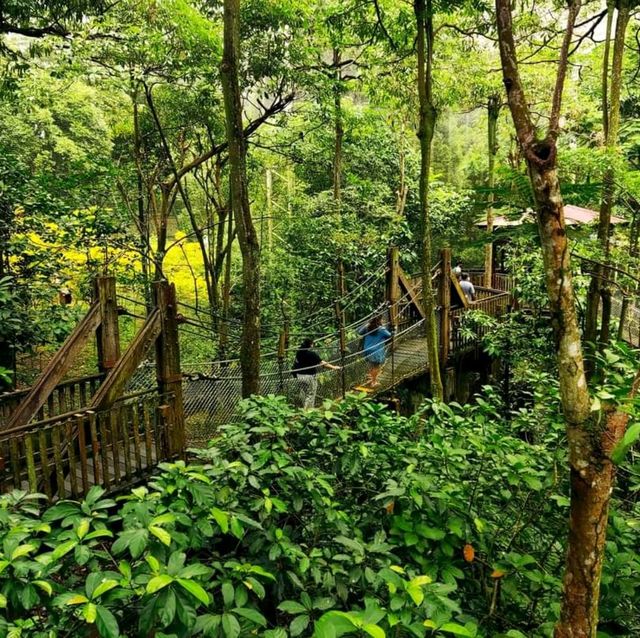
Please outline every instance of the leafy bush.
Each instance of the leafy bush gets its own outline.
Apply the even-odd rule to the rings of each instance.
[[[568,499],[563,467],[562,428],[553,421],[555,406],[548,400],[543,420],[551,424],[533,446],[516,434],[531,416],[524,411],[506,426],[499,417],[499,400],[489,392],[470,407],[427,403],[417,415],[404,419],[379,405],[354,398],[313,411],[299,412],[277,397],[261,398],[245,403],[243,423],[225,426],[211,449],[195,452],[200,464],[166,463],[151,482],[114,501],[95,486],[83,502],[61,501],[41,513],[38,496],[14,492],[0,500],[0,604],[6,613],[0,623],[0,636],[60,637],[65,636],[176,636],[260,636],[279,638],[302,636],[548,636],[557,611]],[[610,550],[628,559],[605,573],[603,610],[627,628],[638,622],[633,602],[640,580],[631,522],[638,523],[638,511],[620,508],[614,511]]]

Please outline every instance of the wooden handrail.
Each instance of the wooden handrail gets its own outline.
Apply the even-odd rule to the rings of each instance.
[[[100,380],[104,377],[104,373],[97,373],[81,377],[77,377],[61,382],[55,386],[54,390],[61,389],[82,383]],[[6,400],[10,400],[14,398],[19,398],[28,394],[30,390],[29,387],[21,390],[16,390],[9,392],[0,393],[0,405]]]
[[[7,429],[0,431],[0,441],[6,440],[12,435],[33,431],[67,420],[71,418],[97,412],[94,408],[88,406],[77,410],[73,410],[68,412],[43,419],[39,421],[34,421],[11,429]],[[157,393],[157,389],[146,389],[127,394],[120,397],[114,401],[113,405],[126,402],[136,398]]]
[[[151,347],[160,333],[162,327],[160,311],[156,307],[149,315],[145,323],[120,359],[110,371],[93,398],[91,405],[92,409],[102,409],[109,406],[114,402],[138,364],[142,357]]]
[[[27,423],[34,417],[71,366],[75,358],[93,335],[100,324],[101,317],[99,304],[93,303],[85,316],[65,341],[62,347],[58,350],[36,382],[22,400],[7,422],[6,429],[11,429]]]

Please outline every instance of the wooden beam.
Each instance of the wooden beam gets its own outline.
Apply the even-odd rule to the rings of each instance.
[[[112,276],[96,277],[95,284],[95,297],[100,307],[101,323],[96,332],[98,351],[98,365],[100,372],[107,372],[114,367],[120,356],[120,341],[118,319],[118,313],[116,293],[116,279]]]
[[[156,308],[151,312],[146,321],[122,356],[110,371],[93,398],[91,408],[95,410],[107,409],[121,394],[127,382],[135,371],[142,358],[155,342],[161,330],[161,319],[159,310]]]
[[[409,296],[411,302],[414,306],[422,318],[425,318],[424,308],[423,310],[422,304],[416,292],[409,279],[402,269],[400,267],[398,273],[398,278],[400,285]]]
[[[387,288],[387,299],[389,306],[390,323],[394,329],[398,326],[398,300],[400,299],[399,264],[399,251],[397,246],[390,246],[388,253]]]
[[[463,291],[461,287],[458,279],[456,275],[451,271],[449,278],[451,282],[451,286],[455,292],[455,293],[458,298],[458,303],[465,308],[469,308],[469,304],[466,296]]]
[[[441,261],[442,263],[439,281],[439,302],[441,307],[440,316],[440,359],[443,369],[449,356],[450,340],[450,318],[451,296],[451,287],[450,283],[452,275],[451,266],[451,250],[448,248],[443,248],[441,252]]]
[[[161,329],[156,344],[156,367],[159,393],[171,395],[165,400],[170,402],[171,409],[166,412],[167,438],[169,447],[168,452],[170,457],[184,457],[186,446],[185,437],[184,411],[178,330],[175,286],[164,281],[154,283],[154,291],[156,304],[160,317]]]
[[[100,323],[101,318],[99,304],[94,303],[54,356],[28,393],[22,400],[6,423],[5,428],[10,429],[24,425],[30,422],[47,400],[51,393],[71,367],[76,358],[93,336]]]

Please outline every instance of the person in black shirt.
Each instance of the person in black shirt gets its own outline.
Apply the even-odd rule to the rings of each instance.
[[[323,367],[330,370],[340,370],[339,366],[336,366],[323,360],[317,352],[312,350],[314,343],[312,339],[307,338],[302,341],[300,348],[297,350],[292,370],[294,375],[298,379],[300,386],[300,395],[302,406],[306,409],[314,407],[318,384],[317,375]]]

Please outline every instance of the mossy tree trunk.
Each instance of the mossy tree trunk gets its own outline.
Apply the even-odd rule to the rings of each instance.
[[[534,126],[518,69],[510,0],[496,0],[499,47],[508,102],[521,148],[526,161],[535,199],[558,367],[560,393],[568,440],[571,491],[570,522],[560,618],[555,630],[556,638],[595,638],[597,631],[600,584],[605,545],[609,502],[614,472],[610,459],[610,453],[625,432],[627,416],[614,411],[606,412],[600,420],[591,417],[589,393],[584,368],[581,338],[576,313],[562,200],[556,164],[561,102],[575,20],[580,8],[580,0],[573,0],[567,11],[567,25],[558,59],[556,82],[546,137],[540,139]]]
[[[240,355],[242,380],[242,396],[246,397],[259,392],[260,338],[260,253],[258,237],[251,215],[248,190],[246,167],[246,142],[243,129],[241,96],[238,79],[238,63],[240,55],[240,0],[224,0],[224,30],[223,55],[220,68],[224,100],[230,171],[230,192],[231,208],[234,216],[242,258],[242,272],[244,313]]]
[[[440,370],[438,335],[435,311],[435,297],[433,291],[431,277],[432,263],[431,228],[429,198],[429,181],[433,140],[437,115],[437,111],[433,102],[432,88],[433,46],[434,37],[433,28],[433,11],[432,0],[413,0],[417,27],[417,67],[419,106],[419,115],[418,136],[420,144],[421,158],[419,190],[421,229],[421,264],[423,305],[426,319],[427,354],[431,381],[431,392],[434,399],[443,400],[443,388]]]

